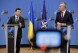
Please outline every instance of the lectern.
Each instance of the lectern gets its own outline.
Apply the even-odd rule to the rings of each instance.
[[[16,53],[16,42],[18,29],[18,25],[16,24],[4,24],[3,26],[4,28],[6,40],[6,53]]]
[[[64,38],[66,41],[67,39],[67,49],[66,53],[68,53],[69,48],[68,50],[69,46],[70,41],[69,43],[70,39],[70,34],[71,36],[70,32],[71,34],[72,25],[68,25],[66,26],[57,26],[57,29],[60,30],[61,30],[61,27],[66,27],[67,31],[66,30],[66,34]],[[60,49],[59,48],[59,53],[61,53]]]

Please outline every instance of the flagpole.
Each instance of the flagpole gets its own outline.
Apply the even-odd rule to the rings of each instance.
[[[30,0],[31,4],[30,2],[30,18],[29,22],[32,21],[33,26],[32,24],[33,29],[31,30],[34,30],[34,22],[33,24],[34,19],[33,21],[34,17],[33,19],[31,14],[33,13],[32,1],[33,0]],[[33,49],[33,41],[32,43],[33,39],[32,41],[33,37],[33,33],[29,39],[30,44],[30,46],[31,44],[30,49]],[[32,37],[32,38],[31,39],[31,37]]]

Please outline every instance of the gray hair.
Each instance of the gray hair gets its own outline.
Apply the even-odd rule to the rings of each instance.
[[[61,2],[60,5],[63,4],[65,5],[65,8],[67,4],[66,3],[66,2]]]

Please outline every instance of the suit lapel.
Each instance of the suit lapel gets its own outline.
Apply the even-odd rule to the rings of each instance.
[[[66,11],[63,18],[65,18],[67,13],[67,11]]]
[[[61,10],[60,12],[60,19],[61,17]]]
[[[16,23],[15,19],[15,15],[14,18],[14,22]]]
[[[20,18],[19,16],[19,20],[20,22]]]
[[[13,16],[12,21],[14,25],[15,23],[15,16]]]

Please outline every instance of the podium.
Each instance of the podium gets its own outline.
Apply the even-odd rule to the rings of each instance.
[[[6,53],[16,53],[16,42],[18,29],[18,25],[16,24],[4,24],[3,27],[5,32],[6,42]]]
[[[69,41],[70,41],[70,35],[71,35],[70,33],[71,33],[71,30],[73,25],[67,25],[67,26],[57,26],[56,28],[59,30],[61,30],[61,27],[66,27],[67,31],[66,31],[66,34],[64,38],[65,40],[67,40],[67,50],[66,53],[68,53],[68,50],[70,50],[68,49],[69,48],[69,44],[70,42]],[[59,48],[59,53],[61,53],[60,48]],[[66,39],[65,38],[66,38]]]

